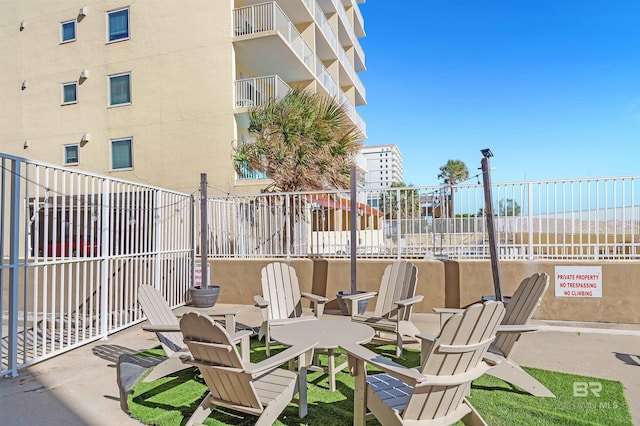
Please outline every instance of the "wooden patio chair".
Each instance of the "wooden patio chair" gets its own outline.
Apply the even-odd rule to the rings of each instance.
[[[271,425],[297,393],[299,393],[298,405],[303,417],[306,412],[306,379],[300,381],[296,372],[280,368],[282,364],[298,358],[299,365],[307,365],[315,344],[295,345],[276,355],[258,363],[242,361],[227,331],[208,317],[192,312],[184,315],[180,321],[180,325],[185,343],[191,352],[191,356],[187,355],[180,356],[185,365],[194,365],[198,367],[208,388],[209,392],[185,425],[199,424],[208,417],[214,406],[220,406],[257,416],[256,425]]]
[[[189,367],[180,361],[179,356],[183,354],[188,354],[188,350],[183,342],[183,336],[180,330],[179,321],[166,300],[156,289],[149,285],[140,285],[138,291],[138,302],[150,325],[141,327],[146,331],[155,332],[167,356],[166,360],[158,365],[145,377],[144,381],[149,382]],[[233,342],[241,345],[241,352],[246,361],[249,357],[249,347],[251,332],[247,331],[235,332],[235,311],[221,311],[215,311],[214,316],[225,316],[227,330],[231,332]]]
[[[413,263],[406,261],[395,261],[385,269],[378,292],[366,292],[343,296],[343,300],[350,304],[351,321],[367,324],[376,330],[377,338],[381,338],[381,332],[387,332],[394,333],[396,338],[396,355],[401,356],[403,349],[403,336],[413,338],[421,332],[411,321],[411,317],[413,305],[423,300],[423,295],[415,296],[418,272],[417,268]],[[357,313],[357,305],[359,301],[375,297],[377,297],[374,313],[366,312],[362,315]]]
[[[482,359],[495,337],[496,329],[504,314],[504,305],[500,302],[490,301],[471,306],[462,313],[456,313],[448,319],[438,336],[418,335],[429,343],[422,346],[423,353],[421,365],[416,368],[406,368],[359,345],[351,345],[342,347],[348,354],[352,373],[355,377],[354,404],[354,425],[364,425],[367,419],[375,416],[382,425],[449,425],[461,420],[466,424],[487,424],[465,397],[469,394],[472,381],[481,376],[489,367]],[[366,364],[382,370],[382,374],[366,375]]]
[[[542,297],[549,285],[549,276],[545,273],[535,273],[522,281],[506,305],[506,312],[502,323],[498,328],[496,339],[489,349],[484,361],[493,366],[487,373],[503,380],[524,390],[537,397],[556,397],[553,393],[541,383],[522,369],[511,357],[515,344],[524,332],[538,331],[538,326],[528,323],[541,301]],[[434,311],[441,314],[441,321],[453,313],[460,310],[445,308],[435,308]]]
[[[259,333],[259,339],[265,337],[267,357],[270,355],[271,328],[298,321],[317,320],[322,316],[327,298],[300,291],[297,275],[294,268],[284,263],[276,262],[266,265],[261,272],[262,296],[258,295],[254,296],[255,305],[260,307],[263,320]],[[313,314],[303,312],[302,297],[308,299],[312,302]]]

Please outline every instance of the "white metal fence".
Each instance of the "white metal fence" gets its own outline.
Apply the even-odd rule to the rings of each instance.
[[[90,174],[1,154],[2,168],[0,177],[1,239],[0,305],[2,309],[0,320],[0,375],[17,374],[18,369],[86,343],[99,339],[142,320],[143,316],[137,304],[137,287],[143,283],[151,284],[161,291],[172,306],[183,304],[185,292],[190,285],[193,251],[193,201],[191,196],[161,189]]]
[[[608,178],[502,183],[492,185],[494,218],[499,254],[502,259],[640,259],[640,177]],[[485,258],[489,256],[488,236],[485,228],[483,188],[479,183],[454,186],[395,188],[373,191],[359,191],[357,198],[357,253],[361,257]],[[349,218],[351,206],[348,192],[330,192],[244,195],[240,196],[210,197],[209,206],[211,242],[208,257],[299,257],[319,255],[337,257],[349,256],[351,236]]]
[[[137,287],[144,282],[156,286],[173,307],[183,304],[192,278],[198,228],[208,233],[208,257],[259,258],[305,257],[310,256],[349,257],[351,240],[350,214],[355,207],[357,256],[364,258],[488,258],[489,250],[484,217],[483,190],[480,184],[432,187],[395,188],[373,191],[359,191],[352,205],[348,192],[341,191],[208,197],[207,225],[200,226],[199,204],[193,196],[1,154],[0,201],[1,216],[0,331],[0,375],[17,374],[17,369],[106,336],[144,319],[137,305]],[[499,256],[503,259],[640,259],[640,176],[594,179],[499,183],[492,187]]]

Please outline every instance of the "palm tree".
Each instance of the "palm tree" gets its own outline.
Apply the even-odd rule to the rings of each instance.
[[[454,186],[458,183],[467,179],[469,176],[468,168],[464,162],[460,160],[448,160],[446,164],[440,167],[440,171],[438,178],[445,184],[449,185],[451,193],[448,211],[448,217],[453,218],[454,216]]]
[[[263,173],[272,181],[263,192],[285,192],[348,188],[350,168],[361,147],[357,129],[351,122],[343,107],[332,98],[307,91],[292,90],[282,99],[272,99],[265,104],[252,108],[249,112],[250,119],[249,132],[256,137],[254,141],[240,145],[235,148],[235,166],[240,173],[246,166]]]
[[[237,145],[234,154],[234,164],[238,172],[250,168],[265,175],[271,182],[262,192],[289,192],[349,188],[350,170],[361,147],[357,129],[351,122],[343,107],[332,98],[307,91],[292,90],[282,99],[271,99],[265,104],[254,107],[249,112],[250,121],[249,132],[255,137],[254,141]],[[283,244],[293,246],[293,229],[296,217],[302,214],[301,204],[295,204],[293,197],[289,197],[292,203],[288,206],[283,203],[283,211],[290,211],[292,216],[289,232],[283,232]]]

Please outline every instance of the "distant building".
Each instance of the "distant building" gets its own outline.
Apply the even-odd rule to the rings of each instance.
[[[358,73],[366,70],[364,51],[358,39],[365,36],[364,21],[359,8],[363,0],[280,0],[261,2],[250,0],[193,0],[188,2],[161,0],[88,2],[77,0],[8,0],[0,2],[2,25],[0,43],[0,152],[190,193],[200,184],[200,173],[207,173],[209,186],[231,193],[255,192],[267,186],[263,177],[248,169],[237,174],[232,159],[234,143],[250,142],[248,110],[272,98],[281,98],[293,87],[328,95],[342,103],[362,139],[366,139],[366,126],[355,107],[366,104],[366,91]]]
[[[402,155],[397,145],[393,144],[386,145],[366,146],[362,148],[361,152],[366,161],[366,170],[365,187],[368,189],[390,188],[393,182],[399,183],[403,182],[403,164]]]

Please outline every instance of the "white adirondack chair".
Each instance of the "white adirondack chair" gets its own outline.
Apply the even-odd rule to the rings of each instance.
[[[260,307],[263,320],[259,333],[259,340],[266,336],[266,355],[270,355],[271,328],[298,321],[317,320],[322,316],[327,298],[300,291],[297,275],[294,268],[284,263],[274,262],[264,267],[261,272],[261,279],[263,295],[254,296],[255,305]],[[313,315],[303,312],[302,297],[311,300],[313,307]]]
[[[540,303],[543,295],[549,286],[549,276],[545,273],[535,273],[522,281],[509,301],[506,306],[506,312],[502,323],[498,328],[496,339],[489,349],[485,359],[492,367],[487,373],[514,385],[538,397],[556,397],[553,393],[541,383],[522,369],[511,357],[515,344],[524,332],[531,332],[539,329],[536,325],[527,324]],[[441,314],[441,321],[453,313],[460,310],[445,308],[435,308],[434,311]]]
[[[342,299],[350,303],[351,321],[367,324],[376,330],[378,339],[382,337],[380,333],[385,332],[394,333],[396,338],[396,355],[401,356],[403,349],[403,336],[413,338],[421,332],[411,321],[411,317],[413,305],[423,300],[423,295],[415,296],[418,272],[417,268],[413,263],[406,261],[395,261],[385,269],[378,292],[367,292],[344,296]],[[358,315],[357,306],[358,301],[375,297],[377,297],[374,313],[368,312]]]
[[[271,425],[294,397],[297,392],[300,396],[298,402],[301,413],[306,413],[306,381],[299,380],[296,372],[280,368],[282,364],[297,358],[299,365],[307,365],[313,349],[314,344],[308,344],[293,346],[278,354],[259,363],[251,363],[242,360],[228,334],[224,328],[207,317],[196,313],[186,313],[179,322],[185,342],[192,355],[182,355],[182,361],[187,365],[194,365],[198,367],[210,391],[185,425],[199,424],[211,414],[213,406],[220,406],[257,416],[256,425]]]
[[[418,335],[430,343],[422,345],[423,355],[421,365],[417,368],[406,368],[359,345],[351,345],[342,347],[348,354],[352,373],[355,377],[354,406],[354,425],[363,426],[368,418],[375,417],[384,425],[449,425],[461,420],[466,424],[487,424],[465,397],[469,394],[472,381],[481,376],[489,367],[482,359],[495,337],[496,329],[504,314],[504,305],[500,302],[490,301],[483,304],[475,304],[461,313],[457,313],[449,318],[437,337]],[[366,363],[382,370],[381,374],[367,375]]]
[[[167,356],[166,360],[156,366],[145,378],[146,383],[189,367],[180,361],[179,356],[189,352],[183,342],[183,336],[180,330],[178,319],[171,309],[168,303],[156,289],[149,285],[140,285],[138,291],[138,302],[149,323],[141,328],[147,331],[155,332]],[[235,332],[235,311],[224,311],[220,310],[215,312],[215,316],[225,316],[226,327],[232,334],[232,341],[236,344],[240,343],[242,356],[248,361],[249,357],[249,347],[251,331],[246,331]]]

